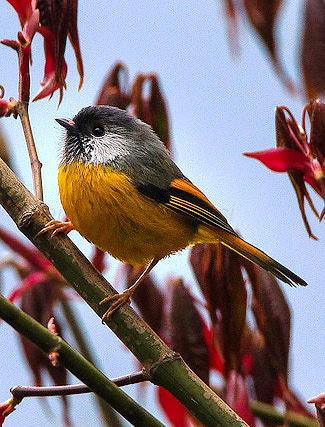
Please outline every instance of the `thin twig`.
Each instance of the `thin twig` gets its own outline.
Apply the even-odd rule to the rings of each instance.
[[[83,384],[72,384],[74,385],[52,386],[45,387],[25,386],[17,386],[13,387],[10,391],[12,395],[15,400],[21,402],[23,398],[28,397],[35,397],[56,396],[80,394],[88,393],[93,392],[87,385]],[[144,372],[141,371],[136,373],[124,376],[119,377],[111,380],[111,382],[118,386],[118,387],[137,383],[142,382],[148,380]]]
[[[29,155],[32,173],[34,190],[34,194],[39,200],[43,200],[43,190],[41,174],[41,169],[42,165],[38,158],[35,144],[32,131],[27,107],[24,102],[18,102],[16,106],[16,110],[20,118],[24,134]]]

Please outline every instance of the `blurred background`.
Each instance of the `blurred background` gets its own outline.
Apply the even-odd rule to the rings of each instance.
[[[273,173],[258,162],[243,156],[243,152],[261,150],[275,146],[274,108],[278,105],[287,105],[300,123],[301,112],[306,100],[301,96],[290,95],[276,74],[264,47],[244,18],[239,20],[239,56],[231,53],[222,3],[213,1],[201,2],[143,1],[139,4],[129,0],[114,2],[99,0],[94,2],[80,1],[78,16],[79,35],[85,71],[85,79],[81,92],[77,91],[79,79],[71,46],[67,45],[66,59],[68,64],[67,87],[62,103],[58,108],[58,95],[33,103],[30,108],[30,116],[42,169],[45,200],[55,218],[63,218],[56,181],[59,147],[64,136],[54,117],[72,118],[82,107],[93,104],[106,74],[116,61],[122,60],[128,68],[131,82],[137,72],[157,72],[167,101],[171,124],[172,149],[175,160],[184,173],[202,190],[246,240],[259,247],[304,278],[310,285],[306,288],[290,288],[283,284],[282,288],[292,309],[292,341],[290,357],[290,383],[305,400],[324,391],[324,271],[324,226],[306,209],[312,231],[320,240],[309,239],[303,224],[293,188],[286,174]],[[72,301],[82,325],[106,375],[111,378],[138,370],[136,361],[86,304],[77,298]],[[281,63],[296,84],[301,85],[298,51],[300,45],[303,5],[303,0],[289,0],[284,2],[279,16],[276,35]],[[0,402],[9,398],[9,388],[17,384],[27,385],[32,383],[15,331],[3,322],[0,326]],[[6,426],[62,426],[61,407],[59,398],[50,398],[44,405],[37,399],[26,399],[6,421]],[[19,120],[2,119],[0,125],[9,142],[15,170],[26,186],[32,190],[30,166]],[[195,295],[201,298],[188,262],[188,252],[184,251],[159,263],[152,274],[163,287],[166,277],[182,276]],[[0,82],[5,88],[7,97],[16,97],[17,61],[15,52],[0,45]],[[77,427],[100,424],[90,396],[82,395],[70,398],[72,423]],[[20,25],[16,14],[9,3],[2,1],[0,39],[15,39]],[[153,387],[130,386],[123,389],[165,422],[164,416],[156,404]],[[32,69],[32,95],[36,94],[43,75],[43,57],[35,53]],[[18,278],[6,270],[1,276],[4,295],[8,295]],[[106,276],[113,285],[118,263],[107,256]],[[69,235],[87,256],[91,253],[91,246],[75,232]],[[19,235],[19,231],[1,208],[1,224]],[[33,51],[43,50],[43,39],[37,34],[33,43]],[[321,210],[321,198],[315,197],[316,207]],[[9,249],[1,245],[1,256],[5,256]],[[69,333],[65,330],[65,337],[69,342]],[[70,382],[79,382],[70,376]]]

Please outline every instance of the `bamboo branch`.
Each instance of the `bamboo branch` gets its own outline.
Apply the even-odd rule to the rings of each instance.
[[[251,401],[250,405],[254,415],[262,420],[266,422],[270,422],[276,424],[282,425],[283,424],[287,425],[291,427],[317,427],[319,426],[318,422],[314,419],[303,416],[292,412],[282,413],[277,410],[274,406],[261,402],[257,401]]]
[[[102,373],[58,336],[52,333],[47,329],[17,307],[0,295],[0,317],[9,324],[48,354],[54,351],[58,351],[60,363],[64,366],[85,384],[106,401],[109,403],[130,422],[135,425],[154,426],[163,426],[160,422],[128,396],[114,384]],[[14,405],[20,402],[13,399]]]
[[[80,324],[80,319],[78,320],[70,303],[67,298],[61,298],[61,309],[68,324],[78,347],[78,349],[81,353],[89,362],[93,364],[99,368],[99,366],[93,355],[89,345],[82,331],[82,327]],[[113,426],[120,427],[122,426],[119,419],[117,414],[109,404],[102,399],[95,393],[96,402],[98,406],[103,420],[106,426]]]
[[[162,386],[170,392],[200,421],[207,427],[212,426],[247,426],[247,424],[201,380],[193,373],[180,356],[171,350],[133,310],[127,305],[122,307],[105,322],[141,362],[152,382]],[[51,240],[46,235],[35,236],[51,218],[47,207],[33,196],[23,185],[14,174],[4,163],[0,160],[0,201],[19,228],[45,255],[96,313],[101,317],[107,308],[98,303],[105,297],[116,293],[109,283],[98,273],[67,236],[56,236]]]

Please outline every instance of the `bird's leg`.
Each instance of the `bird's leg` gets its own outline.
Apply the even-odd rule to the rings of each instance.
[[[53,230],[51,234],[51,238],[58,234],[59,233],[63,233],[67,235],[68,233],[74,229],[74,227],[70,220],[64,221],[56,220],[54,219],[47,223],[45,227],[37,233],[35,237],[39,237],[38,236],[47,232]]]
[[[143,272],[133,284],[133,285],[120,294],[116,294],[105,298],[98,304],[103,304],[109,301],[115,300],[109,308],[102,317],[102,323],[114,313],[118,309],[125,304],[130,302],[130,298],[133,293],[150,272],[159,261],[159,258],[154,258],[146,268]]]

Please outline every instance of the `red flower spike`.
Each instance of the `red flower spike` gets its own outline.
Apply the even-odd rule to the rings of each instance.
[[[162,387],[157,388],[158,399],[159,403],[172,426],[177,427],[190,427],[190,424],[187,412],[185,408],[175,397]]]
[[[173,279],[168,282],[169,305],[167,318],[168,330],[167,339],[173,349],[178,352],[193,371],[207,384],[209,384],[209,351],[203,334],[201,318],[195,306],[193,298],[183,283],[182,279]]]
[[[126,109],[131,101],[131,95],[127,91],[127,70],[126,66],[122,63],[117,62],[113,67],[108,74],[103,84],[96,101],[96,105],[108,105],[115,106],[122,109]]]
[[[236,372],[232,370],[228,374],[226,382],[226,390],[225,399],[228,404],[249,426],[254,427],[256,426],[254,417],[250,407],[247,387],[244,379],[241,375]]]
[[[306,217],[304,206],[305,197],[315,215],[321,220],[322,214],[318,213],[307,190],[305,183],[308,183],[325,201],[325,165],[324,161],[325,147],[325,105],[319,100],[315,100],[306,105],[303,111],[303,116],[302,129],[298,124],[290,111],[285,107],[277,107],[276,112],[276,126],[277,148],[251,153],[244,153],[244,155],[260,160],[264,164],[273,171],[280,172],[287,172],[296,192],[299,206],[306,229],[310,237],[317,239],[312,233]],[[309,142],[305,129],[305,115],[307,111],[310,119],[311,128]]]

